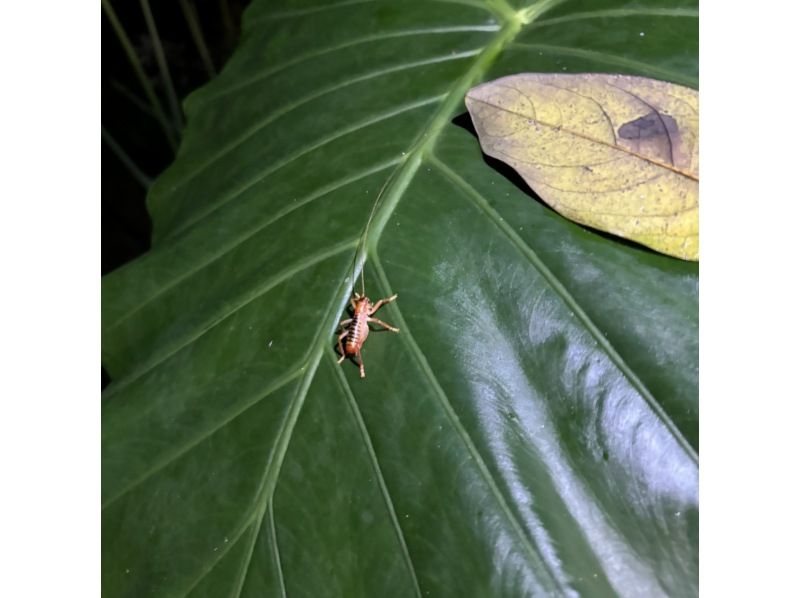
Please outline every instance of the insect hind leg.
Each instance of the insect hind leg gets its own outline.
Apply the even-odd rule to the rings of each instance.
[[[394,327],[379,319],[371,317],[369,317],[367,322],[376,324],[392,332],[398,333],[401,329]]]
[[[337,363],[341,364],[344,360],[346,356],[346,353],[342,343],[342,340],[347,336],[348,332],[344,331],[338,338],[338,346],[340,357]]]
[[[357,355],[360,374],[361,379],[366,377],[363,359],[359,350],[357,354]]]

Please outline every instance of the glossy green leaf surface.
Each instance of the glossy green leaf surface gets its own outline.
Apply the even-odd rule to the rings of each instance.
[[[512,5],[494,0],[293,2],[255,0],[245,15],[243,42],[221,75],[186,101],[188,128],[178,157],[148,197],[155,228],[153,251],[103,280],[103,361],[114,381],[103,396],[103,589],[108,596],[689,596],[697,593],[697,265],[662,256],[583,229],[550,210],[493,161],[484,158],[465,115],[464,93],[479,82],[518,72],[623,72],[697,86],[697,13],[692,3],[573,1]],[[378,192],[390,180],[372,223],[366,257],[366,290],[373,299],[400,294],[379,316],[403,329],[400,335],[373,332],[364,347],[365,380],[352,363],[336,364],[334,329],[346,310],[356,246]]]

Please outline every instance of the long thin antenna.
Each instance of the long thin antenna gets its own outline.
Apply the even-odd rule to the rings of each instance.
[[[380,190],[373,205],[369,216],[356,248],[353,264],[353,291],[355,291],[356,277],[356,269],[359,255],[363,251],[365,255],[360,274],[361,282],[361,296],[365,296],[365,288],[364,271],[366,263],[366,247],[369,229],[377,208],[385,190],[394,177],[396,170],[387,177]]]

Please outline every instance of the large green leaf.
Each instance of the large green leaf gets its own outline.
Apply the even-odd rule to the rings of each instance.
[[[501,0],[286,2],[255,1],[246,13],[242,44],[220,77],[187,100],[188,128],[177,161],[155,184],[148,201],[155,225],[153,251],[103,279],[103,360],[114,381],[103,397],[103,588],[108,596],[383,596],[694,595],[697,585],[697,267],[582,229],[544,206],[498,164],[484,158],[464,115],[463,94],[478,82],[517,72],[617,71],[696,85],[697,18],[693,4],[586,0],[513,7]],[[333,331],[347,303],[357,242],[379,189],[390,179],[372,225],[365,268],[368,293],[375,299],[397,292],[400,298],[380,313],[403,333],[371,335],[364,349],[367,379],[351,364],[336,365]]]

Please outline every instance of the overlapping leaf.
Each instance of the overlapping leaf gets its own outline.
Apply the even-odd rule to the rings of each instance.
[[[575,74],[546,74],[522,73],[479,85],[468,92],[466,102],[485,152],[513,166],[547,203],[569,219],[636,241],[663,253],[686,259],[698,260],[699,119],[697,90],[643,77],[587,73]]]
[[[697,592],[696,266],[621,244],[571,224],[485,162],[473,132],[463,126],[464,93],[479,82],[520,71],[624,71],[692,85],[696,76],[696,13],[693,8],[603,1],[511,6],[499,1],[276,3],[256,0],[245,15],[243,43],[219,78],[187,101],[188,129],[176,164],[160,178],[148,199],[156,230],[153,251],[103,280],[103,359],[114,380],[103,400],[103,587],[114,596],[390,596],[689,595]],[[399,300],[386,308],[386,318],[404,329],[401,335],[372,334],[364,350],[368,378],[359,381],[357,368],[336,366],[332,333],[349,296],[354,250],[377,193],[391,176],[373,224],[366,265],[367,291],[374,297],[399,292]]]

